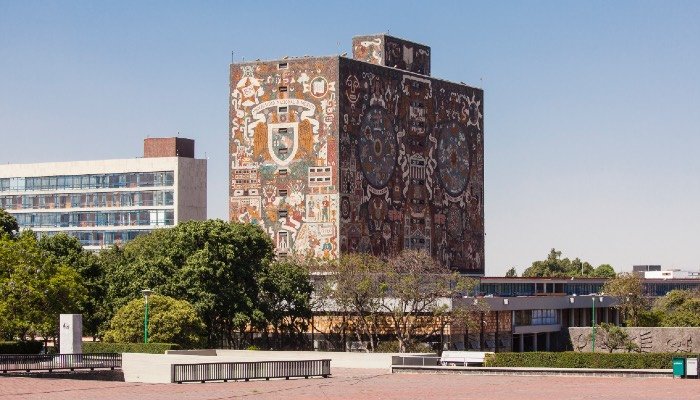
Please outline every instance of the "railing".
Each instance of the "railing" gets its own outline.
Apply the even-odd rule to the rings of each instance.
[[[116,368],[121,368],[122,362],[121,354],[115,353],[93,353],[89,354],[67,354],[45,355],[0,355],[0,371],[6,373],[9,371],[23,371],[27,372],[36,371],[70,370],[83,369],[87,369],[92,370],[97,369],[108,368],[112,370]]]
[[[411,356],[392,356],[392,366],[435,366],[440,365],[440,357],[433,357]]]
[[[231,362],[186,364],[171,364],[171,382],[175,383],[192,382],[219,381],[261,379],[300,377],[321,376],[325,378],[331,375],[330,368],[330,358],[320,360],[286,361]]]

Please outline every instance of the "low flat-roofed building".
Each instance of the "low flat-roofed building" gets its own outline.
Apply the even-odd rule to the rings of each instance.
[[[63,232],[77,237],[86,249],[97,249],[114,244],[124,243],[141,234],[160,228],[173,226],[182,221],[206,219],[207,160],[194,158],[194,140],[182,138],[149,138],[144,141],[144,158],[0,165],[0,206],[16,218],[21,229],[31,229],[41,236]]]
[[[644,279],[696,279],[700,278],[700,272],[696,271],[686,271],[674,269],[675,270],[644,271]]]

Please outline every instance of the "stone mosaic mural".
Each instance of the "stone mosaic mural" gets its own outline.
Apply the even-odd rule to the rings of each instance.
[[[280,254],[294,252],[328,258],[351,252],[367,252],[386,257],[408,248],[426,250],[442,263],[463,273],[483,274],[484,265],[483,164],[483,94],[481,90],[412,72],[430,70],[429,47],[381,35],[353,38],[355,60],[343,57],[303,58],[231,65],[230,96],[230,219],[258,224],[270,234]],[[387,62],[396,63],[389,68],[379,65]]]
[[[262,226],[272,237],[279,254],[295,250],[321,257],[333,258],[338,256],[338,204],[337,177],[338,161],[337,138],[337,100],[336,95],[337,59],[305,58],[231,65],[230,112],[230,219],[242,222],[250,222]]]
[[[340,118],[340,252],[370,252],[377,255],[392,255],[406,248],[427,250],[443,263],[464,273],[482,274],[484,265],[483,167],[483,91],[474,88],[347,59],[341,59],[339,86]]]

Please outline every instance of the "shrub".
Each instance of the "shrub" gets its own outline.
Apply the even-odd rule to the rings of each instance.
[[[0,343],[0,354],[40,354],[43,347],[43,343],[38,341],[5,341]]]
[[[166,350],[177,350],[181,348],[178,344],[170,343],[116,343],[94,342],[82,342],[83,353],[138,353],[161,354],[165,353]]]
[[[205,339],[204,331],[205,327],[192,305],[184,300],[177,300],[168,296],[154,295],[149,297],[149,320],[148,331],[149,341],[164,343],[176,343],[185,348],[196,348],[202,345]],[[127,343],[138,343],[143,342],[144,303],[142,299],[136,299],[119,309],[110,322],[110,329],[104,334],[104,342]]]
[[[526,352],[524,353],[499,353],[488,355],[485,361],[485,366],[492,367],[540,367],[563,368],[592,368],[615,369],[672,369],[672,358],[684,354],[674,353],[599,353],[563,352]]]

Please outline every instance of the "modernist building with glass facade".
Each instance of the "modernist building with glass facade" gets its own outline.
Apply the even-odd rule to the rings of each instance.
[[[63,232],[77,237],[87,249],[97,249],[114,244],[124,243],[141,234],[160,228],[172,226],[181,221],[206,219],[206,191],[207,165],[206,160],[194,158],[194,141],[182,138],[153,138],[145,140],[143,158],[109,160],[0,165],[0,206],[16,218],[21,229],[31,229],[41,236]]]

